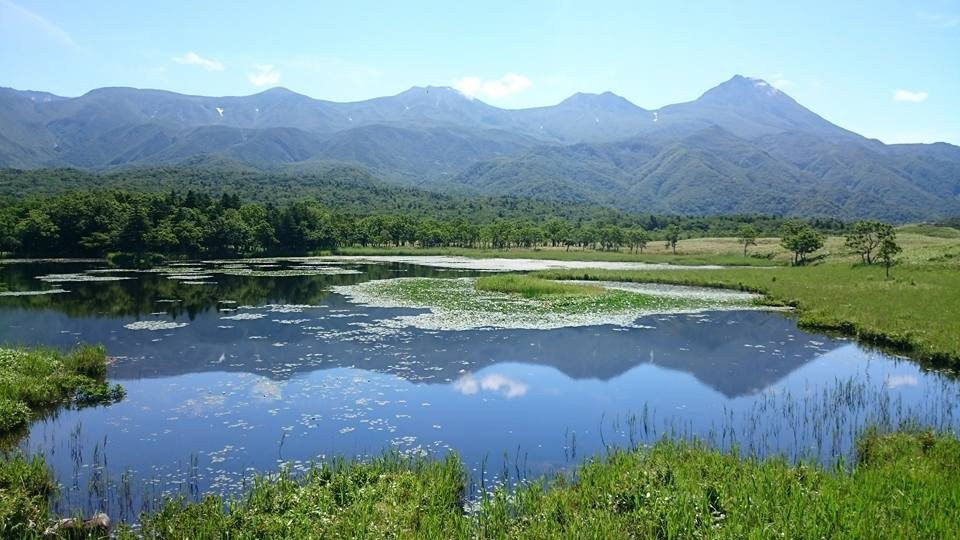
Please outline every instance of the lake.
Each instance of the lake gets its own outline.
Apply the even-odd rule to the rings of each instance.
[[[854,435],[868,422],[893,427],[907,422],[954,429],[960,428],[960,385],[953,376],[923,370],[909,360],[862,348],[857,343],[800,330],[787,312],[735,310],[645,315],[628,324],[601,324],[544,329],[512,328],[429,329],[401,322],[425,310],[362,305],[331,288],[400,277],[463,278],[503,267],[499,264],[405,258],[400,262],[383,259],[224,261],[176,265],[154,271],[117,271],[98,261],[0,263],[0,280],[9,291],[0,296],[0,343],[68,347],[81,342],[103,343],[112,359],[107,376],[127,389],[124,401],[107,407],[67,408],[34,422],[20,444],[27,452],[43,454],[63,487],[54,509],[60,513],[104,511],[116,519],[130,520],[162,496],[181,494],[193,500],[205,493],[239,493],[257,473],[275,472],[281,465],[299,471],[319,460],[360,457],[391,450],[416,457],[457,451],[472,472],[472,492],[561,470],[613,448],[648,444],[664,436],[701,439],[724,449],[737,445],[745,456],[781,455],[830,463],[839,457],[851,460]]]

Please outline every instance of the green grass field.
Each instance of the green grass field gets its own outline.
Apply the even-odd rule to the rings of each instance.
[[[691,265],[765,266],[790,264],[791,256],[780,244],[780,238],[757,238],[757,245],[748,247],[748,256],[743,256],[743,247],[736,238],[693,238],[680,240],[675,255],[662,241],[651,241],[643,253],[632,253],[624,248],[618,251],[603,251],[544,247],[539,249],[510,249],[504,250],[457,248],[424,249],[412,247],[390,248],[342,248],[336,252],[342,255],[452,255],[476,258],[518,258],[595,261],[667,263]],[[931,225],[908,225],[898,229],[898,241],[904,250],[899,258],[902,262],[912,264],[943,263],[960,268],[960,231],[949,227],[938,227]],[[856,263],[860,258],[845,247],[843,237],[832,236],[827,238],[824,247],[813,256],[830,261]]]

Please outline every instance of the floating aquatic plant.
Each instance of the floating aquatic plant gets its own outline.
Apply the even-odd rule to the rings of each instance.
[[[325,275],[359,274],[359,270],[328,266],[303,266],[286,269],[264,269],[262,265],[259,269],[245,268],[225,268],[221,270],[216,270],[217,273],[232,276],[255,277],[293,277],[302,276]]]
[[[40,281],[57,283],[64,282],[105,282],[127,280],[135,278],[128,276],[117,276],[97,274],[77,273],[66,273],[64,274],[49,274],[37,277]]]
[[[187,326],[190,323],[156,320],[146,320],[144,321],[137,321],[124,325],[125,328],[132,330],[149,330],[153,331],[162,330],[167,330],[179,328]]]
[[[429,309],[429,313],[396,317],[383,323],[437,330],[463,330],[479,328],[514,328],[547,329],[571,326],[609,325],[630,326],[641,316],[664,313],[687,313],[712,310],[741,309],[756,309],[752,295],[726,294],[708,294],[705,289],[683,288],[634,290],[614,284],[601,284],[605,291],[599,294],[548,294],[531,298],[517,294],[477,289],[474,278],[443,279],[433,278],[393,278],[331,288],[353,302],[376,307]]]
[[[220,317],[223,320],[255,320],[260,319],[266,317],[266,315],[262,313],[251,313],[245,312],[233,315]]]
[[[29,296],[44,295],[66,293],[70,291],[60,288],[51,289],[30,291],[0,291],[0,297],[8,297]]]

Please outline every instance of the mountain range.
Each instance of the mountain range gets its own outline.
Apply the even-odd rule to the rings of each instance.
[[[280,87],[245,97],[207,97],[131,88],[101,88],[71,99],[44,92],[0,88],[0,167],[25,169],[70,167],[93,171],[176,164],[235,166],[293,175],[337,164],[358,166],[387,181],[441,191],[518,196],[564,202],[595,203],[632,211],[686,214],[755,213],[912,221],[960,215],[960,147],[944,143],[887,145],[835,126],[763,80],[737,76],[705,92],[696,100],[648,110],[612,93],[576,94],[553,106],[513,110],[497,108],[447,87],[415,87],[396,95],[349,103],[317,100]]]

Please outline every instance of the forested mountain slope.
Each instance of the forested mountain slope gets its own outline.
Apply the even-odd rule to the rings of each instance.
[[[400,94],[347,104],[318,100],[280,88],[243,97],[207,97],[128,88],[102,88],[72,99],[41,92],[0,89],[0,167],[28,169],[73,167],[93,171],[119,170],[132,167],[209,164],[245,170],[301,174],[345,163],[387,181],[431,189],[608,205],[626,210],[665,213],[710,214],[754,212],[793,215],[832,215],[845,218],[873,217],[901,221],[960,216],[960,148],[947,144],[884,145],[832,124],[764,81],[736,76],[693,101],[647,110],[611,93],[575,95],[554,106],[515,110],[497,108],[444,87],[415,87]]]

